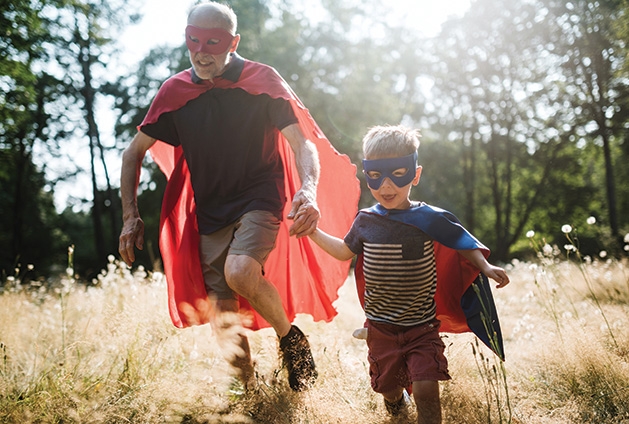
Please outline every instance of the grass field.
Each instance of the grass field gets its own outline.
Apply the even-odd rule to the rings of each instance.
[[[173,327],[167,313],[165,284],[160,275],[132,274],[113,260],[110,266],[90,288],[69,277],[48,285],[21,285],[19,280],[6,280],[0,299],[0,423],[393,423],[384,410],[381,398],[371,391],[368,379],[365,342],[351,338],[352,331],[364,322],[350,275],[336,304],[339,313],[332,323],[316,323],[304,315],[296,321],[309,337],[320,374],[316,386],[306,393],[293,393],[288,387],[277,356],[277,340],[269,328],[249,334],[257,371],[255,388],[245,394],[234,385],[229,368],[220,351],[208,325],[181,330]],[[441,384],[444,423],[629,423],[629,267],[626,260],[597,260],[567,261],[559,251],[546,246],[534,262],[514,262],[507,267],[512,283],[504,289],[494,291],[505,339],[506,362],[500,362],[470,334],[444,335],[452,380]]]

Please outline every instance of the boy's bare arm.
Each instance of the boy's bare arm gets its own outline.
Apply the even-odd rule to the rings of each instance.
[[[325,251],[336,259],[343,261],[351,259],[355,255],[349,248],[342,239],[332,236],[317,228],[313,233],[308,236]]]
[[[501,288],[509,284],[510,280],[504,269],[493,265],[487,262],[480,250],[475,249],[473,250],[458,250],[459,253],[467,259],[484,274],[498,283],[497,288]]]

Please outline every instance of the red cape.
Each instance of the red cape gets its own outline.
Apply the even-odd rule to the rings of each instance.
[[[435,242],[434,251],[436,261],[437,287],[435,295],[436,311],[436,318],[441,321],[440,332],[455,333],[461,333],[473,331],[469,327],[465,313],[461,306],[461,298],[480,274],[479,270],[466,259],[459,255],[457,251]],[[364,309],[364,300],[365,282],[363,270],[363,257],[359,254],[355,268],[355,273],[358,298]],[[488,257],[488,250],[483,250],[483,256]]]
[[[159,90],[142,125],[154,123],[162,113],[179,109],[188,102],[212,88],[240,88],[252,94],[267,94],[274,98],[287,99],[292,106],[304,136],[316,145],[321,165],[321,171],[317,195],[318,205],[321,211],[320,228],[332,234],[344,233],[350,226],[356,213],[360,190],[355,167],[347,156],[336,151],[326,138],[300,100],[276,71],[268,66],[246,60],[238,82],[216,77],[213,87],[209,83],[196,84],[191,81],[191,70],[184,71],[168,79]],[[152,157],[169,180],[163,198],[160,226],[160,246],[168,288],[168,306],[173,325],[180,328],[209,322],[212,315],[212,308],[205,288],[198,251],[199,237],[195,212],[196,208],[188,169],[181,147],[176,148],[164,142],[156,142],[150,150]],[[288,228],[292,221],[283,220],[275,247],[265,265],[265,275],[279,291],[288,318],[292,321],[298,313],[310,314],[315,321],[329,321],[338,313],[332,305],[338,296],[338,290],[347,278],[350,262],[340,262],[318,249],[308,237],[298,239],[289,236]],[[285,181],[287,201],[284,210],[284,217],[290,211],[293,195],[301,187],[292,149],[278,130],[278,146],[285,168]],[[241,310],[250,312],[252,318],[251,329],[257,329],[271,326],[241,297]]]

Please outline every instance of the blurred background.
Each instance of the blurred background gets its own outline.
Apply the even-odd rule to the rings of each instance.
[[[402,123],[423,131],[419,159],[424,174],[412,197],[451,211],[492,250],[492,263],[535,255],[528,242],[531,236],[561,246],[567,240],[561,225],[568,225],[582,255],[627,256],[623,239],[629,228],[629,115],[629,69],[626,62],[629,36],[629,6],[626,1],[500,0],[443,1],[321,0],[304,3],[296,0],[227,0],[239,17],[240,55],[275,67],[297,93],[337,150],[360,164],[362,135],[373,125]],[[88,281],[106,267],[109,255],[116,255],[122,218],[118,191],[121,153],[133,136],[159,86],[169,75],[190,67],[183,37],[187,9],[195,2],[123,0],[2,0],[0,10],[0,268],[2,278],[40,279],[66,270],[69,246],[74,246],[72,258],[74,272]],[[157,239],[161,199],[166,180],[148,156],[141,179],[139,208],[146,225],[145,251],[139,252],[136,264],[159,271],[161,264]],[[364,189],[360,207],[369,206],[373,201],[359,174]]]

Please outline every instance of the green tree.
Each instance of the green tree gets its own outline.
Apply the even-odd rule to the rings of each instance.
[[[620,221],[618,215],[618,203],[614,153],[618,145],[625,142],[627,123],[627,100],[629,93],[629,84],[625,75],[622,71],[626,65],[624,51],[626,40],[619,36],[615,23],[618,19],[623,19],[624,12],[619,1],[612,0],[604,1],[580,0],[567,1],[548,0],[543,2],[548,12],[548,19],[553,22],[555,31],[550,33],[551,41],[555,46],[554,52],[560,63],[563,78],[562,83],[569,87],[571,96],[570,107],[578,111],[574,124],[579,127],[583,136],[580,141],[600,146],[604,160],[607,221],[613,237],[620,239]]]
[[[49,58],[44,47],[48,37],[46,18],[42,18],[42,10],[50,4],[45,1],[29,2],[9,2],[0,9],[0,103],[0,182],[2,197],[0,208],[3,218],[0,232],[1,248],[0,268],[10,275],[19,263],[37,265],[37,271],[42,271],[55,260],[54,249],[57,244],[53,238],[55,213],[52,201],[52,191],[44,179],[43,172],[34,165],[34,152],[37,147],[45,151],[53,151],[56,144],[49,142],[55,135],[49,127],[50,117],[45,105],[56,97],[56,93],[50,88],[59,82],[38,65]]]
[[[461,173],[462,218],[467,227],[491,244],[498,259],[506,260],[512,245],[520,238],[549,183],[554,161],[570,140],[562,125],[572,117],[553,106],[561,94],[543,85],[553,62],[537,59],[547,44],[543,37],[547,30],[545,21],[539,18],[540,10],[535,4],[497,0],[478,0],[463,18],[448,22],[433,42],[434,67],[432,73],[434,80],[429,110],[433,111],[429,116],[430,127],[445,141],[453,141],[459,144],[459,160],[451,165]],[[548,109],[539,108],[540,103],[551,105]]]
[[[405,114],[416,113],[419,107],[414,83],[418,70],[414,39],[406,30],[390,26],[388,12],[381,2],[371,0],[354,4],[322,1],[321,20],[311,21],[302,3],[288,1],[277,3],[271,9],[268,1],[233,0],[228,2],[239,17],[238,31],[242,37],[238,51],[243,57],[268,64],[276,68],[306,105],[334,146],[341,152],[349,155],[354,163],[359,163],[361,156],[361,138],[369,126],[386,123],[395,124],[401,121]],[[119,114],[117,129],[118,139],[122,146],[128,143],[162,81],[170,75],[190,66],[183,39],[179,42],[173,41],[175,47],[163,47],[152,51],[139,65],[137,74],[119,81],[116,104]],[[144,195],[154,200],[160,199],[148,186],[161,187],[153,167],[145,167],[140,187],[139,202]],[[150,208],[142,207],[143,220],[158,221],[150,214],[156,214],[160,207],[157,203]],[[375,28],[383,35],[376,37],[363,31],[364,26]],[[365,190],[363,203],[371,203],[369,192]]]
[[[89,172],[92,184],[91,214],[96,255],[94,260],[104,266],[107,254],[117,252],[118,215],[119,201],[111,182],[106,157],[106,152],[114,146],[104,146],[99,131],[96,112],[102,87],[108,83],[105,72],[110,57],[115,54],[113,38],[124,26],[134,23],[138,18],[138,14],[129,14],[128,10],[133,9],[135,5],[132,1],[69,0],[60,4],[51,23],[51,33],[55,35],[51,40],[57,62],[64,70],[62,76],[63,84],[60,88],[64,96],[64,101],[74,118],[72,124],[74,131],[67,141],[75,142],[82,132],[88,146],[89,162],[88,169],[84,169],[80,162],[76,162],[77,172]],[[104,180],[105,188],[101,190],[99,182],[99,175]],[[105,213],[109,214],[109,224],[103,222]]]

